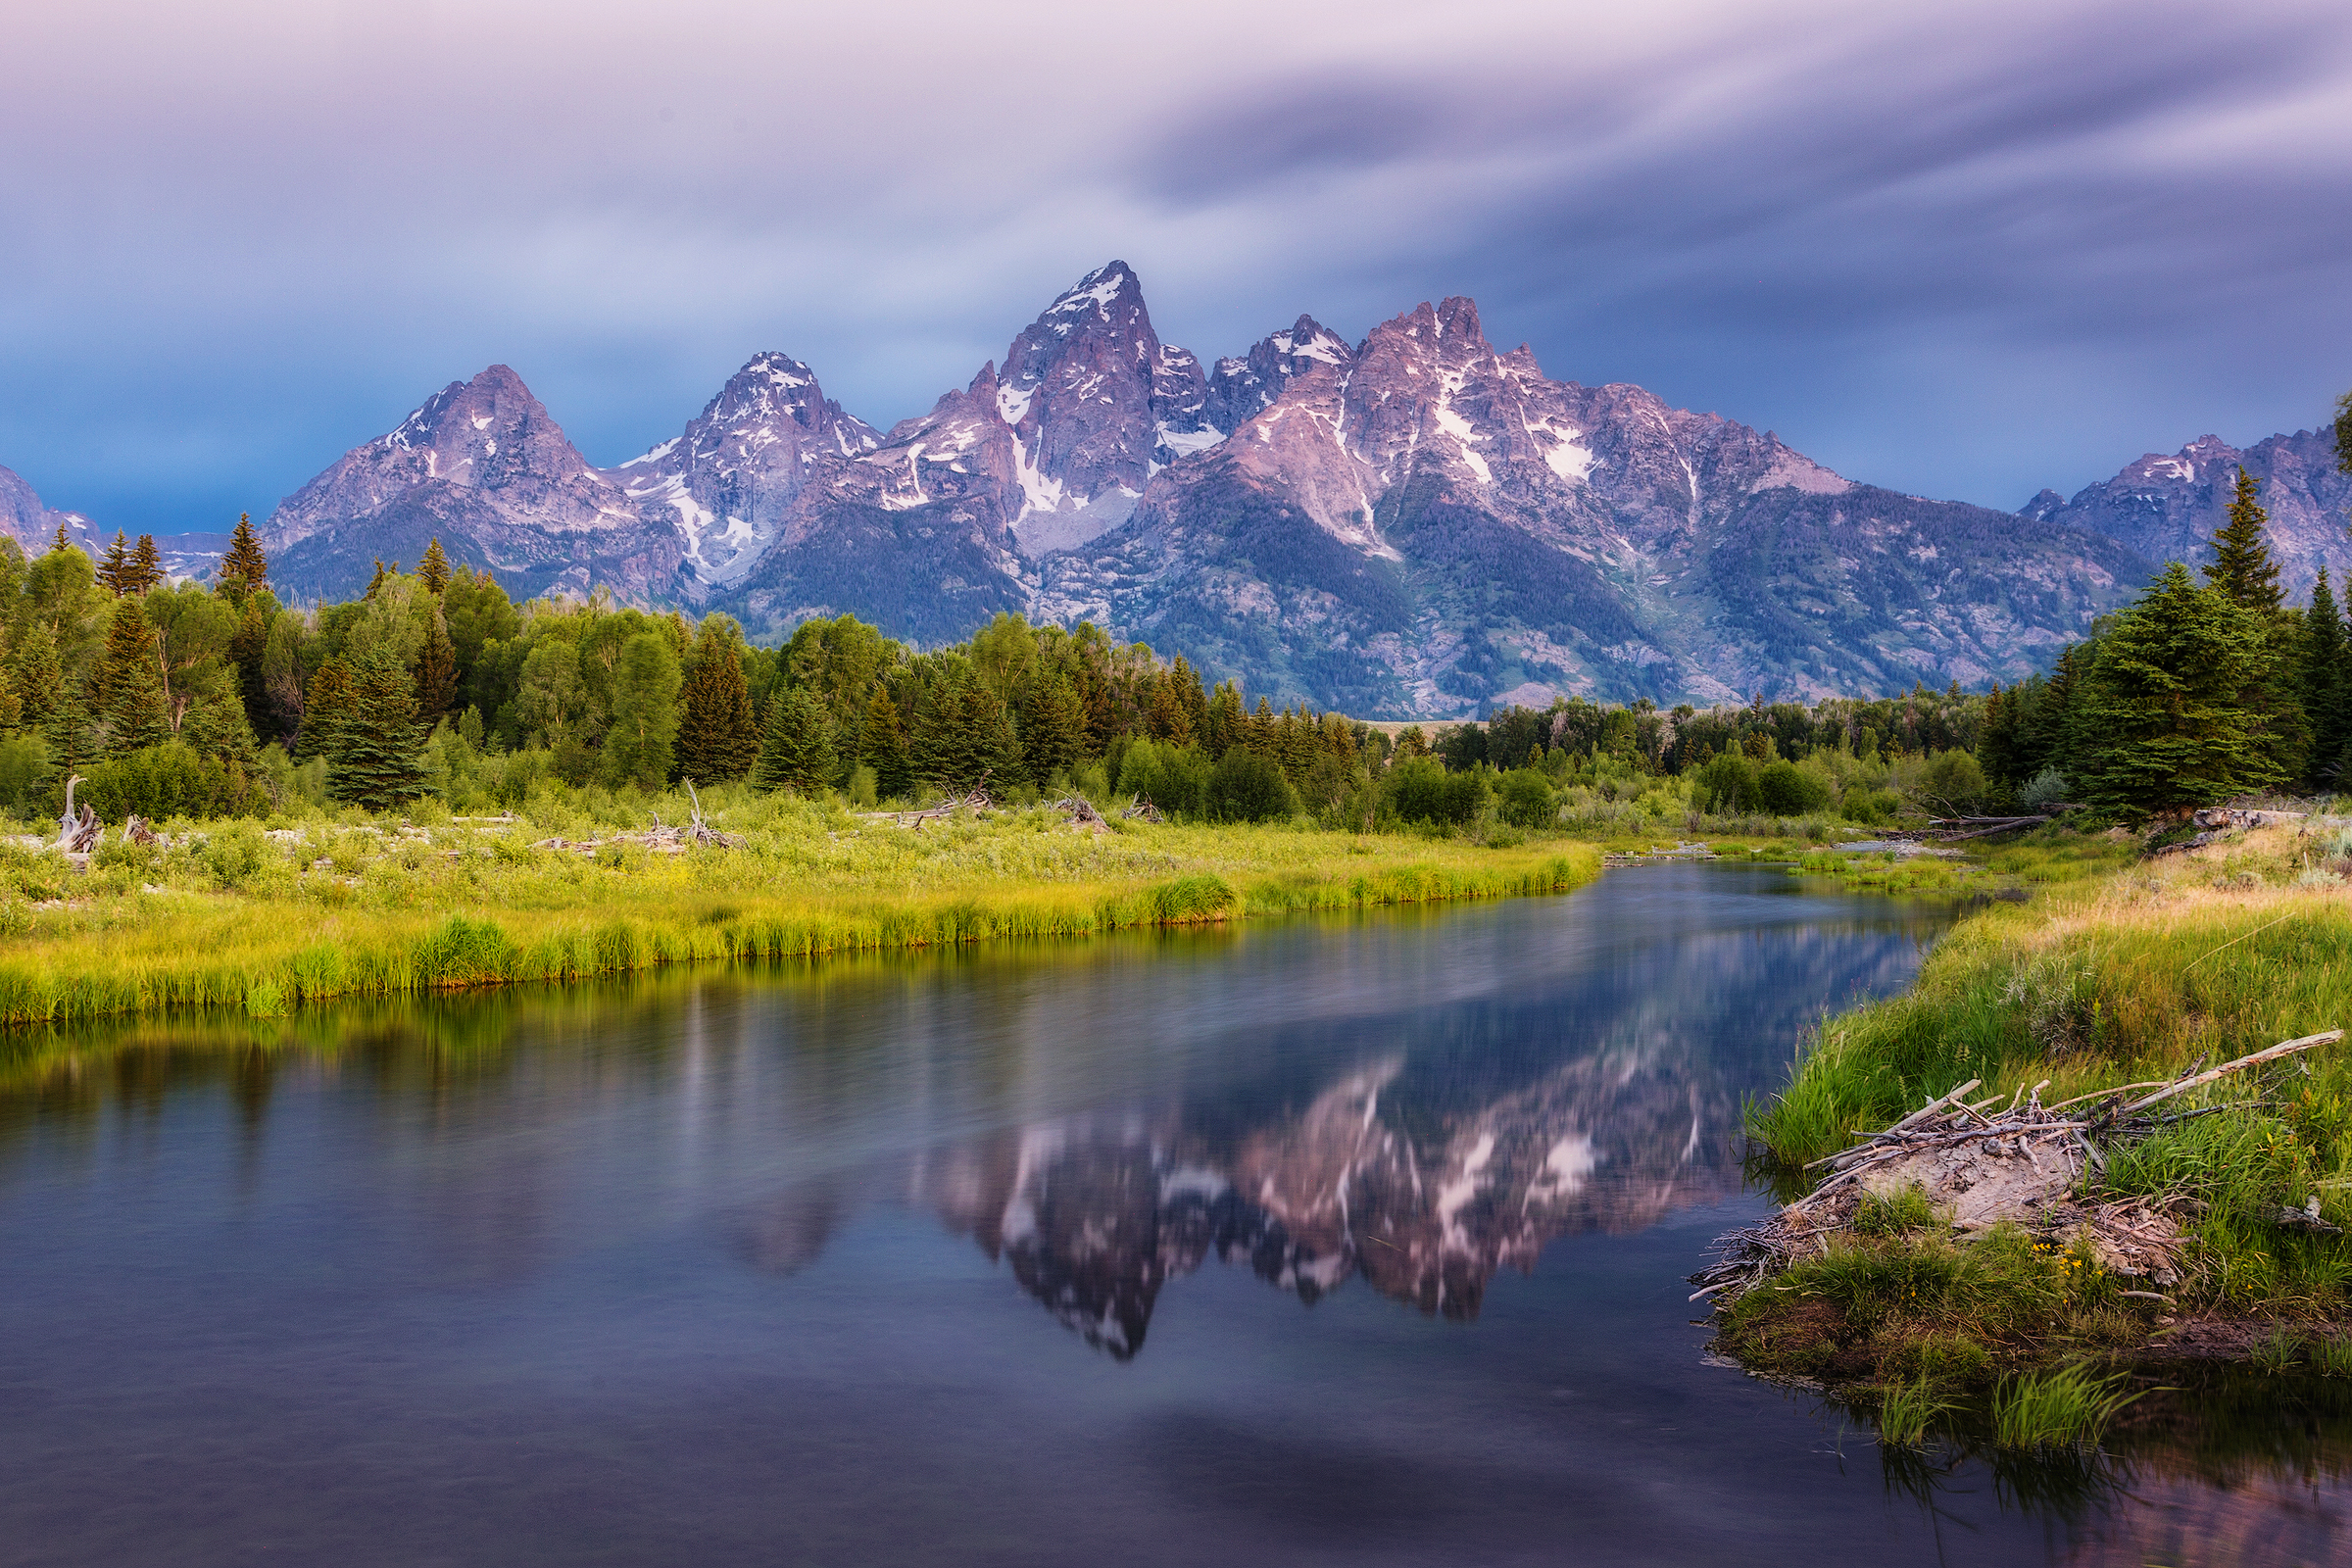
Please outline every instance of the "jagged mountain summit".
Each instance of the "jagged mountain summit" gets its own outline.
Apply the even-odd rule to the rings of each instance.
[[[1367,712],[1446,716],[1570,691],[1614,698],[1741,700],[1753,692],[1812,696],[2020,675],[2084,630],[2142,578],[2141,563],[2113,542],[2071,529],[2024,528],[2014,515],[1853,484],[1778,441],[1722,417],[1673,409],[1641,388],[1550,381],[1524,346],[1504,355],[1485,339],[1474,304],[1458,297],[1381,323],[1357,349],[1292,366],[1278,392],[1220,445],[1177,464],[1152,483],[1124,529],[1045,563],[1037,608],[1050,619],[1091,615],[1273,691]]]
[[[94,526],[84,514],[49,509],[27,481],[7,467],[0,467],[0,530],[16,540],[27,556],[37,555],[49,549],[61,525],[66,528],[70,539],[81,548],[94,554],[103,547],[96,538]]]
[[[345,598],[366,586],[377,558],[414,564],[436,535],[453,560],[492,570],[514,589],[531,595],[559,587],[581,593],[603,583],[631,599],[662,598],[673,591],[686,540],[671,522],[650,520],[620,483],[588,464],[513,369],[496,364],[467,382],[453,382],[413,413],[393,431],[353,450],[279,505],[264,525],[276,583],[297,599]]]
[[[2046,488],[2020,510],[2024,516],[2087,530],[2120,541],[2147,559],[2199,564],[2211,559],[2211,536],[2226,521],[2239,466],[2260,482],[2259,497],[2269,514],[2269,544],[2281,568],[2280,581],[2291,601],[2307,596],[2323,564],[2340,577],[2347,560],[2346,513],[2352,506],[2352,476],[2339,468],[2331,430],[2314,429],[2272,436],[2243,451],[2208,434],[2168,455],[2148,453],[2108,480],[2085,487],[2069,500]]]
[[[775,545],[793,504],[815,472],[820,458],[854,459],[879,446],[878,432],[824,397],[814,372],[804,363],[778,352],[756,355],[677,436],[612,471],[648,520],[668,524],[683,542],[681,590],[694,599],[738,581]]]
[[[523,592],[606,584],[626,600],[724,609],[765,640],[811,616],[853,612],[918,643],[955,640],[1000,612],[1100,620],[1265,693],[1373,715],[1448,717],[1557,693],[1709,701],[1871,691],[2021,676],[2139,586],[2149,568],[2127,545],[2078,528],[1857,485],[1745,425],[1671,408],[1642,388],[1551,381],[1524,346],[1505,355],[1488,342],[1468,299],[1420,306],[1350,345],[1309,317],[1212,366],[1156,336],[1135,270],[1114,260],[1059,295],[964,386],[881,433],[826,399],[810,367],[778,352],[752,359],[677,437],[609,471],[591,467],[504,366],[445,389],[390,434],[356,450],[278,508],[270,537],[297,593],[349,592],[367,579],[375,558],[412,560],[430,536]]]

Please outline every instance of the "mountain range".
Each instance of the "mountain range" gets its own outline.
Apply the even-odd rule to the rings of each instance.
[[[993,361],[920,416],[878,430],[827,399],[811,367],[779,352],[756,355],[674,438],[611,469],[592,466],[509,367],[449,384],[387,434],[353,450],[278,506],[263,531],[280,590],[307,602],[358,592],[379,559],[414,563],[430,538],[523,595],[605,586],[625,602],[727,611],[766,640],[812,616],[852,612],[921,645],[958,639],[1001,611],[1067,623],[1086,616],[1267,695],[1369,715],[1450,717],[1558,694],[1709,702],[1866,693],[2021,677],[2139,589],[2161,559],[2198,559],[2240,462],[2266,482],[2276,547],[2295,589],[2349,554],[2340,520],[2352,491],[2324,432],[2274,437],[2242,453],[2209,437],[2064,499],[2046,490],[2018,514],[1906,495],[1835,474],[1765,431],[1670,406],[1640,387],[1551,380],[1528,349],[1495,347],[1467,298],[1420,305],[1349,342],[1306,317],[1213,364],[1157,338],[1134,269],[1114,260],[1058,296]],[[0,469],[0,526],[30,546],[54,533],[54,513]]]

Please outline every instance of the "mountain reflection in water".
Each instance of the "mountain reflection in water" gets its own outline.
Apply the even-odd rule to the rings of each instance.
[[[1948,912],[1801,882],[1770,867],[1672,865],[1619,871],[1567,898],[743,970],[680,970],[612,984],[339,1006],[277,1020],[196,1018],[0,1039],[0,1562],[541,1561],[1193,1563],[1207,1558],[1369,1564],[1468,1561],[2112,1563],[2338,1550],[2343,1412],[2255,1391],[2196,1433],[2135,1432],[2074,1476],[1962,1452],[1885,1471],[1836,1406],[1707,1365],[1684,1280],[1714,1234],[1761,1207],[1741,1186],[1737,1132],[1743,1099],[1774,1090],[1821,1011],[1904,986]]]

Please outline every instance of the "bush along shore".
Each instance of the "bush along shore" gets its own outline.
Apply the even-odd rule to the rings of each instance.
[[[265,1017],[313,1001],[612,974],[672,962],[778,957],[1102,932],[1285,913],[1568,891],[1598,876],[1599,851],[1558,839],[1343,835],[1293,827],[1107,821],[1079,805],[938,810],[918,818],[731,786],[651,805],[656,820],[707,822],[703,831],[621,827],[552,809],[543,818],[464,819],[421,800],[411,814],[179,824],[145,843],[109,831],[81,870],[52,849],[0,840],[0,1023],[48,1024],[187,1006],[230,1007]]]
[[[2086,1442],[2147,1387],[2190,1363],[2242,1363],[2278,1373],[2352,1374],[2352,1062],[2341,1033],[2352,1015],[2352,819],[2261,811],[2174,853],[2058,883],[2024,905],[1993,904],[1962,921],[1931,956],[1914,991],[1829,1019],[1799,1059],[1789,1089],[1749,1113],[1754,1159],[1789,1201],[1773,1219],[1724,1238],[1716,1263],[1692,1278],[1716,1314],[1720,1348],[1758,1373],[1820,1383],[1880,1414],[1882,1441],[1901,1446],[1942,1429],[2015,1447]],[[2072,835],[2047,830],[2010,853],[2065,863]]]

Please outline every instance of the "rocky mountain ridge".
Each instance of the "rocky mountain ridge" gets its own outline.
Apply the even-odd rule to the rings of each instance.
[[[2211,536],[2226,520],[2240,466],[2259,482],[2259,497],[2269,515],[2269,544],[2281,568],[2280,579],[2290,602],[2305,600],[2323,564],[2341,581],[2348,560],[2347,513],[2352,510],[2352,475],[2339,466],[2331,429],[2309,429],[2272,436],[2242,451],[2214,435],[2201,436],[2173,454],[2145,454],[2109,480],[2086,486],[2069,500],[2046,488],[2020,509],[2021,514],[2038,521],[2082,528],[2124,543],[2151,561],[2201,564],[2211,559]]]
[[[9,468],[0,467],[0,531],[15,539],[28,557],[49,549],[61,524],[73,541],[86,551],[102,549],[89,518],[77,513],[61,512],[46,505],[28,482]]]
[[[2021,677],[2140,587],[2167,534],[2088,490],[2063,505],[2043,496],[2025,516],[1889,492],[1831,472],[1766,432],[1668,405],[1640,387],[1550,380],[1528,349],[1498,350],[1467,298],[1421,305],[1349,344],[1308,317],[1213,365],[1157,337],[1135,270],[1114,260],[1062,292],[992,362],[923,414],[879,432],[826,398],[811,368],[780,352],[755,356],[675,437],[609,470],[591,466],[505,366],[444,389],[390,434],[355,450],[278,508],[266,535],[298,594],[322,597],[364,584],[376,557],[413,561],[428,537],[526,593],[606,584],[626,600],[726,610],[765,640],[811,616],[853,612],[918,643],[953,640],[1004,610],[1057,621],[1089,616],[1261,692],[1370,715],[1449,717],[1558,693],[1705,702],[1866,692]]]

